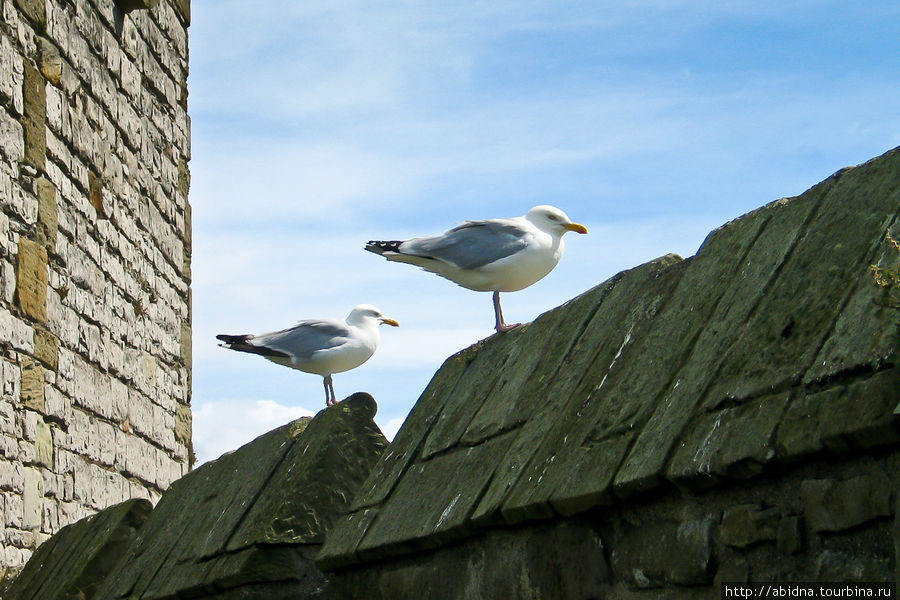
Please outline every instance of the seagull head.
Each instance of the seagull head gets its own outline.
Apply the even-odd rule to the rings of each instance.
[[[561,210],[555,207],[547,205],[533,207],[525,216],[526,219],[543,231],[560,236],[569,231],[573,231],[583,235],[589,232],[585,226],[574,222]]]
[[[354,308],[348,316],[346,321],[349,325],[358,326],[368,323],[384,324],[396,327],[400,324],[395,320],[387,317],[377,308],[368,304],[360,304]]]

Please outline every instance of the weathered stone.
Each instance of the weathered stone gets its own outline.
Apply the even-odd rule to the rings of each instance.
[[[680,257],[670,255],[625,272],[564,306],[575,313],[570,320],[562,308],[552,312],[565,326],[550,325],[571,338],[552,361],[546,358],[540,363],[550,368],[533,378],[525,397],[548,397],[546,409],[532,420],[538,428],[533,431],[524,428],[516,446],[531,451],[528,467],[514,466],[525,458],[519,453],[511,454],[501,468],[513,478],[496,479],[479,510],[479,514],[492,510],[488,503],[499,492],[508,495],[502,505],[503,518],[509,522],[551,514],[555,510],[567,515],[606,502],[611,497],[610,488],[615,471],[633,440],[634,425],[646,417],[646,408],[637,403],[627,403],[621,377],[624,368],[627,377],[629,360],[639,356],[642,343],[668,293],[677,283],[682,273]],[[539,380],[546,390],[541,392],[533,380]],[[537,340],[547,336],[537,330]],[[587,305],[579,310],[578,303]]]
[[[17,264],[17,278],[16,295],[19,306],[25,314],[36,321],[43,323],[47,320],[48,259],[46,248],[24,237],[20,237]]]
[[[51,428],[49,424],[42,420],[38,420],[36,424],[36,434],[34,443],[35,451],[35,462],[44,467],[52,470],[54,466],[53,458],[54,454],[53,437]]]
[[[667,478],[683,486],[703,486],[724,476],[749,477],[760,473],[764,465],[775,457],[773,439],[776,428],[780,425],[788,399],[788,393],[781,393],[748,402],[737,407],[729,408],[703,416],[687,427],[681,442],[667,468]]]
[[[56,240],[58,229],[57,200],[57,195],[55,186],[48,180],[42,177],[36,180],[38,204],[38,241],[44,245],[50,251],[54,251],[56,244]]]
[[[616,578],[635,588],[657,587],[664,584],[695,585],[709,583],[712,579],[712,536],[714,521],[709,518],[701,520],[689,520],[681,522],[665,521],[644,524],[640,527],[623,531],[610,545],[610,562]]]
[[[43,37],[38,38],[39,54],[39,68],[41,73],[48,81],[54,85],[59,85],[62,77],[63,60],[57,47],[49,40]]]
[[[357,550],[360,556],[369,559],[399,554],[421,546],[423,540],[432,547],[460,537],[469,531],[467,517],[479,500],[498,462],[508,449],[511,436],[498,436],[478,446],[443,454],[424,463],[401,480],[396,491],[387,502],[372,526],[368,530]],[[426,496],[419,491],[428,489],[430,493]]]
[[[174,4],[177,11],[179,15],[184,22],[186,27],[190,25],[191,19],[190,0],[174,0]]]
[[[466,598],[555,598],[569,600],[586,600],[609,597],[605,592],[612,575],[605,554],[606,547],[597,534],[581,522],[564,521],[553,523],[543,523],[512,531],[496,529],[490,537],[472,540],[436,551],[426,560],[413,561],[401,569],[378,569],[376,577],[348,570],[332,575],[326,594],[328,598],[371,600],[396,600],[400,598],[428,598],[432,600],[446,600]]]
[[[718,531],[720,540],[727,545],[742,548],[748,547],[759,542],[775,540],[777,536],[780,520],[780,511],[776,508],[763,508],[758,505],[750,504],[728,507],[723,514],[722,521]]]
[[[140,9],[149,9],[154,7],[158,4],[159,0],[115,0],[116,5],[124,12],[128,12]]]
[[[175,436],[178,441],[188,444],[192,441],[192,414],[190,406],[180,405],[176,408],[175,419]]]
[[[107,213],[103,203],[103,189],[104,185],[103,180],[100,176],[95,175],[93,171],[88,171],[88,177],[89,191],[88,196],[91,203],[95,210],[98,219],[107,219]]]
[[[798,516],[786,516],[779,521],[776,537],[777,546],[779,551],[787,555],[795,554],[803,550],[805,546],[804,541],[803,518]]]
[[[389,449],[373,468],[365,482],[361,486],[352,506],[353,511],[383,502],[392,491],[412,460],[418,457],[418,441],[427,434],[432,425],[441,413],[441,408],[463,375],[470,360],[469,349],[448,358],[422,394],[416,404],[420,418],[412,419],[412,413],[398,433]]]
[[[892,176],[900,166],[900,153],[889,153],[880,159],[859,167],[839,172],[799,197],[815,200],[815,211],[797,225],[799,234],[778,270],[778,275],[765,289],[751,317],[746,323],[738,343],[733,346],[709,393],[714,398],[745,398],[780,387],[799,384],[810,379],[806,374],[817,372],[816,357],[841,317],[842,310],[860,284],[870,285],[871,276],[868,270],[876,240],[882,238],[886,222],[900,210],[900,181]],[[859,312],[853,326],[896,328],[898,319],[873,311]],[[865,344],[874,350],[874,339]]]
[[[41,172],[44,168],[47,150],[46,129],[46,93],[45,88],[46,82],[43,76],[30,61],[24,61],[24,81],[23,85],[24,111],[22,122],[24,133],[25,151],[24,158],[27,163]],[[43,0],[33,0],[37,4],[43,5]],[[21,0],[29,4],[32,0]]]
[[[238,594],[244,585],[271,591],[270,585],[280,582],[281,593],[292,593],[295,598],[307,598],[312,589],[320,589],[325,581],[312,562],[334,518],[347,509],[351,497],[387,444],[372,420],[376,406],[368,394],[356,394],[335,406],[320,412],[314,419],[304,418],[274,430],[237,450],[202,466],[173,483],[161,499],[136,542],[98,592],[97,600],[110,600],[138,596],[147,599],[195,596],[205,590]]]
[[[33,336],[34,340],[34,356],[44,365],[49,369],[53,371],[57,370],[59,343],[57,338],[51,333],[43,329],[35,328]]]
[[[45,383],[44,368],[38,363],[26,357],[22,359],[21,372],[21,391],[20,396],[22,405],[26,408],[36,411],[40,413],[45,413]]]
[[[814,575],[814,579],[818,581],[843,582],[889,582],[891,575],[889,560],[879,560],[849,552],[825,550],[816,558]],[[853,586],[848,586],[850,590],[854,590]]]
[[[182,322],[181,326],[180,355],[183,363],[189,370],[192,365],[192,339],[191,326],[189,322]]]
[[[778,429],[776,442],[777,452],[783,459],[793,461],[820,451],[842,452],[851,448],[860,449],[896,444],[900,439],[900,423],[893,413],[896,389],[900,389],[900,369],[890,368],[845,385],[839,385],[823,391],[798,394],[791,402]]]
[[[28,530],[36,530],[40,529],[42,522],[42,501],[44,494],[44,487],[42,474],[39,470],[33,467],[24,467],[24,481],[22,498],[23,508],[22,528]]]
[[[751,277],[734,279],[773,214],[807,210],[808,200],[795,207],[769,205],[710,233],[697,255],[686,260],[685,272],[658,319],[658,325],[651,330],[646,346],[644,364],[637,363],[632,368],[634,381],[627,395],[645,404],[651,413],[616,476],[615,491],[619,496],[627,496],[656,485],[664,476],[666,457],[694,412],[724,356],[724,352],[734,340],[762,290],[760,286],[778,266],[772,260],[759,262]],[[660,347],[668,349],[658,356]]]
[[[800,491],[806,520],[813,531],[841,531],[867,522],[877,518],[891,515],[891,487],[889,481],[883,476],[865,474],[843,481],[832,479],[823,479],[807,480],[802,483]]]
[[[41,0],[16,0],[16,4],[28,19],[40,30],[44,28],[46,24],[46,20],[45,3]]]
[[[135,499],[114,506],[62,529],[45,543],[39,547],[9,590],[6,597],[12,600],[64,600],[70,598],[92,599],[97,587],[121,557],[150,513],[151,505],[147,500]]]

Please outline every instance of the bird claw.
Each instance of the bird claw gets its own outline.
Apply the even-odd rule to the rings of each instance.
[[[500,325],[496,326],[497,333],[504,333],[509,331],[522,325],[520,324],[522,323],[506,324],[505,323]]]

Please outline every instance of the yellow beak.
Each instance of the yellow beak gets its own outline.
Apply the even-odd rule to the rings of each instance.
[[[585,226],[578,223],[569,223],[564,225],[565,230],[576,232],[580,234],[585,234],[589,232]]]
[[[388,318],[381,318],[381,323],[395,327],[399,327],[399,323],[396,320]]]

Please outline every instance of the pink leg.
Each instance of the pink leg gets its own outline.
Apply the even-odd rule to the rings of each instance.
[[[495,312],[495,328],[499,333],[503,333],[521,325],[520,323],[510,324],[506,324],[503,317],[500,302],[499,291],[493,291],[493,301]]]
[[[331,375],[324,376],[324,383],[326,399],[326,406],[332,406],[337,403],[333,386],[333,383]]]

